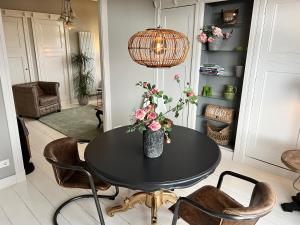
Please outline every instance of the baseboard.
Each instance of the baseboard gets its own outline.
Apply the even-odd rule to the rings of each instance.
[[[12,175],[12,176],[5,178],[1,179],[0,182],[0,189],[3,189],[15,184],[16,184],[18,179],[17,180],[17,175]]]
[[[253,167],[267,171],[273,174],[285,177],[292,180],[294,180],[300,175],[297,173],[293,172],[290,170],[264,162],[253,158],[247,157],[246,156],[243,162],[244,163]]]
[[[14,175],[4,178],[0,180],[0,190],[6,188],[15,184],[18,183],[26,181],[26,177],[25,170],[23,170]]]
[[[227,160],[233,160],[233,151],[232,151],[227,148],[220,146],[219,147],[220,149],[222,154],[222,158],[226,159]]]

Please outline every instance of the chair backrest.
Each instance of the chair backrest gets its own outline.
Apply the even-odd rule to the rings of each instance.
[[[69,138],[64,138],[56,140],[48,144],[45,148],[44,153],[44,157],[52,164],[55,176],[56,179],[59,185],[63,185],[63,183],[69,179],[74,173],[74,171],[72,170],[61,169],[51,162],[56,162],[65,164],[66,165],[75,166],[79,164],[80,162],[79,154],[78,153],[77,142],[75,139],[71,138],[67,137]]]
[[[274,207],[276,203],[277,198],[275,193],[269,185],[265,183],[261,182],[260,182],[255,185],[255,186],[253,190],[250,203],[248,207],[228,208],[224,210],[224,213],[229,215],[245,217],[249,217],[249,216],[253,218],[252,221],[254,222],[248,221],[244,221],[244,223],[241,221],[238,223],[231,223],[228,221],[227,223],[223,223],[221,224],[255,224],[258,219],[263,216],[271,212],[271,211]]]

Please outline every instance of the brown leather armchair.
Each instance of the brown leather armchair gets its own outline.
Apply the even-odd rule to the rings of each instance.
[[[12,86],[17,115],[20,116],[35,118],[37,119],[44,115],[54,112],[57,112],[61,110],[61,102],[59,92],[59,83],[55,82],[44,82],[40,81],[34,82],[14,85]]]
[[[271,212],[276,203],[276,195],[269,185],[265,183],[257,181],[251,178],[229,171],[226,171],[221,174],[217,187],[209,186],[205,186],[193,193],[187,197],[182,197],[169,209],[174,212],[174,215],[172,225],[175,225],[179,216],[188,223],[194,225],[252,225],[256,224],[259,218]],[[224,175],[230,175],[247,181],[255,184],[250,203],[248,207],[243,206],[225,193],[220,190],[223,181]]]
[[[44,156],[48,162],[52,164],[54,172],[55,177],[57,182],[60,186],[68,188],[72,188],[91,189],[93,194],[91,195],[82,195],[74,197],[68,200],[58,207],[54,214],[53,219],[54,225],[58,225],[57,221],[57,217],[63,207],[76,200],[86,198],[94,198],[97,210],[101,224],[104,225],[105,224],[102,213],[100,205],[98,198],[107,198],[113,200],[115,199],[119,192],[119,188],[115,187],[116,191],[114,195],[97,195],[97,190],[107,190],[112,186],[93,175],[90,171],[88,167],[85,162],[80,160],[78,152],[77,141],[72,138],[63,138],[54,141],[48,144],[45,148],[44,152]]]

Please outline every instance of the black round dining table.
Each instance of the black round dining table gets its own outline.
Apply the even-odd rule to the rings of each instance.
[[[107,210],[109,216],[113,216],[116,212],[128,210],[138,203],[144,203],[151,208],[151,224],[157,224],[157,209],[167,201],[174,203],[176,202],[177,197],[173,191],[175,189],[189,187],[199,182],[214,172],[220,161],[221,157],[221,153],[217,144],[207,136],[195,130],[179,126],[174,126],[171,135],[171,144],[164,144],[163,154],[157,158],[148,158],[144,155],[142,134],[137,132],[131,133],[127,133],[128,126],[124,126],[100,134],[92,141],[87,146],[84,157],[89,167],[93,173],[105,181],[113,185],[141,191],[128,198],[123,205],[113,207]]]

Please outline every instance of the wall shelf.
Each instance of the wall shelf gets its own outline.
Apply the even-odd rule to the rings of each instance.
[[[216,75],[208,74],[200,72],[201,75],[208,77],[213,77],[226,78],[230,77],[229,78],[231,77],[232,78],[239,78],[233,75],[235,74],[227,72],[226,72],[222,75]]]
[[[231,125],[232,123],[223,122],[216,119],[214,119],[208,118],[202,115],[198,115],[197,117],[198,117],[205,120],[210,121],[218,122],[224,124]]]
[[[210,50],[202,49],[203,52],[208,53],[247,53],[247,51],[239,51],[232,49],[234,50],[221,50],[223,49],[217,50]]]
[[[235,100],[236,99],[230,100],[226,99],[222,96],[215,96],[217,95],[213,96],[209,96],[199,95],[200,97],[207,98],[217,99],[230,102],[234,102]]]

